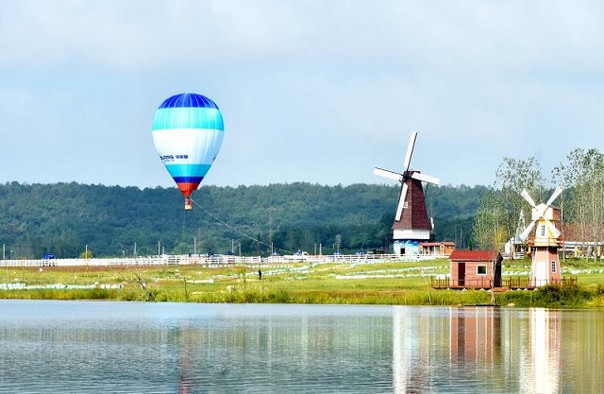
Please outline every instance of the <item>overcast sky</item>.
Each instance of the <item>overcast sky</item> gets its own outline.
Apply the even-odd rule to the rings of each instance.
[[[604,149],[604,7],[601,1],[420,1],[228,1],[149,1],[54,1],[0,0],[0,182],[41,183],[70,182],[143,187],[174,186],[152,146],[151,127],[155,111],[165,98],[181,92],[196,92],[212,98],[222,110],[226,131],[222,149],[203,184],[235,186],[303,181],[322,184],[391,183],[372,174],[374,165],[400,171],[411,130],[419,132],[411,167],[441,179],[443,184],[490,185],[502,157],[525,159],[534,155],[541,163],[546,176],[575,147]]]

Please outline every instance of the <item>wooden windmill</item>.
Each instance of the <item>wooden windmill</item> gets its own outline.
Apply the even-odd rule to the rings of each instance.
[[[441,181],[437,178],[426,175],[414,170],[409,170],[411,160],[417,135],[415,131],[411,133],[403,166],[403,172],[399,173],[376,167],[373,174],[401,182],[401,186],[393,228],[394,253],[398,254],[417,254],[419,242],[423,240],[429,240],[433,226],[432,221],[428,216],[425,203],[423,187],[422,182],[438,185]]]
[[[524,241],[535,227],[534,237],[529,240],[529,245],[532,249],[531,284],[537,287],[553,283],[559,283],[561,279],[561,268],[558,253],[558,249],[562,246],[563,242],[560,231],[556,228],[555,223],[561,220],[561,212],[559,208],[552,206],[553,201],[561,194],[562,189],[558,187],[553,193],[547,202],[537,205],[525,189],[521,193],[522,197],[532,206],[532,221],[520,236]]]

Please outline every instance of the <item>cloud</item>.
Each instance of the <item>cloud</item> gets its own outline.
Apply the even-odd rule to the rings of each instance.
[[[220,65],[230,62],[271,60],[278,63],[295,61],[343,63],[357,61],[393,62],[418,66],[473,68],[495,65],[514,67],[530,64],[544,66],[558,57],[574,64],[602,62],[602,35],[602,26],[597,22],[603,6],[595,3],[550,2],[546,3],[504,2],[436,3],[431,6],[409,2],[390,1],[366,2],[333,1],[328,3],[312,1],[285,2],[277,1],[173,1],[26,1],[8,2],[1,25],[2,63],[37,62],[41,65],[52,63],[65,64],[76,59],[81,62],[100,62],[110,67],[149,68],[198,61],[214,61]]]
[[[411,129],[420,132],[413,165],[447,183],[489,183],[501,157],[539,155],[547,169],[578,144],[599,144],[593,136],[599,134],[604,121],[598,106],[603,100],[604,27],[599,23],[604,6],[596,2],[492,2],[320,1],[237,0],[195,1],[24,1],[4,1],[0,24],[0,72],[9,77],[0,81],[0,104],[4,130],[18,130],[3,141],[8,151],[0,165],[20,162],[16,152],[25,150],[37,157],[51,149],[56,156],[43,168],[16,164],[7,176],[26,181],[76,180],[83,182],[147,185],[172,184],[156,159],[149,132],[153,112],[165,97],[183,91],[197,91],[213,98],[224,112],[227,132],[221,153],[206,181],[219,184],[262,183],[303,180],[324,183],[382,182],[370,173],[375,164],[396,170],[400,165]],[[35,116],[30,113],[44,103]],[[31,146],[31,139],[44,145]]]

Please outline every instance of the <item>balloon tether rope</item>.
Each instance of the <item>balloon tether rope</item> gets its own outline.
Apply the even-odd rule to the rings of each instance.
[[[272,246],[254,237],[247,234],[233,226],[227,223],[211,212],[206,209],[201,205],[191,198],[190,200],[194,203],[194,205],[198,207],[221,224],[235,232],[249,239],[269,248]],[[291,252],[285,249],[280,249],[284,251]]]

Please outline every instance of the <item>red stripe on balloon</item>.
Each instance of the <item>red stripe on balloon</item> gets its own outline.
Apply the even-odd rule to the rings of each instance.
[[[200,183],[201,182],[181,182],[177,184],[182,193],[185,197],[189,197],[193,191],[195,191],[198,187]]]

